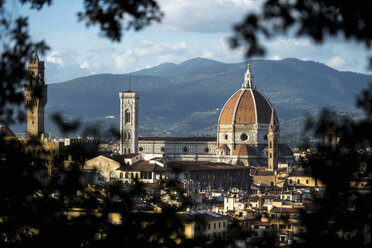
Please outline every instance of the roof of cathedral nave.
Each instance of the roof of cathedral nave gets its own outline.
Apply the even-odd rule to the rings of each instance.
[[[143,141],[197,141],[195,142],[210,141],[214,142],[216,141],[216,137],[170,137],[172,136],[160,137],[142,136],[138,137],[138,140]]]
[[[223,108],[220,115],[218,124],[238,124],[238,125],[263,123],[268,124],[270,123],[271,115],[273,107],[269,101],[261,92],[257,90],[255,85],[253,81],[253,76],[250,69],[250,65],[248,63],[248,68],[245,74],[245,80],[240,89],[232,95]],[[275,121],[278,126],[279,123],[277,117],[275,113]]]
[[[168,168],[173,168],[173,169],[177,168],[181,168],[184,170],[194,170],[198,171],[209,170],[236,170],[245,169],[249,170],[249,167],[241,165],[237,165],[229,164],[218,162],[198,161],[172,161],[168,163],[167,164]]]

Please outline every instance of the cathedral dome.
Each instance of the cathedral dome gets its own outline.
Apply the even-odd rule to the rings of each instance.
[[[270,125],[272,115],[273,113],[273,124],[275,124],[275,132],[279,132],[279,122],[273,106],[270,102],[256,87],[253,81],[253,76],[250,69],[249,65],[244,77],[244,81],[241,88],[230,97],[224,106],[219,117],[217,131],[217,139],[218,145],[226,144],[232,152],[239,144],[260,145],[267,145],[267,140],[268,129]]]
[[[265,124],[269,124],[270,122],[272,109],[273,107],[267,98],[259,91],[258,91],[253,83],[253,77],[250,71],[249,66],[247,72],[245,75],[245,81],[243,84],[241,89],[234,93],[226,103],[221,112],[219,120],[218,125],[230,125]],[[275,115],[276,122],[278,125],[278,120]]]

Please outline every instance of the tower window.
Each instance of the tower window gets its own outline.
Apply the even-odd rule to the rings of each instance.
[[[270,158],[272,158],[272,153],[270,153]]]
[[[130,113],[128,109],[126,109],[125,112],[125,123],[129,123],[130,121]]]
[[[132,133],[128,132],[128,140],[131,140],[131,134]]]
[[[271,149],[272,147],[272,141],[270,141],[269,146]]]
[[[139,147],[139,151],[141,152],[145,149],[143,147]]]
[[[244,141],[248,139],[248,136],[244,133],[240,135],[242,136],[240,137],[242,141]]]
[[[225,140],[229,139],[228,138],[228,135],[227,134],[224,136]]]

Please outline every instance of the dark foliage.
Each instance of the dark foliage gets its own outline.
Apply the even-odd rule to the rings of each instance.
[[[367,89],[358,97],[357,105],[365,111],[365,116],[362,120],[356,121],[345,117],[341,118],[331,111],[323,110],[318,121],[309,121],[307,127],[318,136],[322,138],[322,142],[318,145],[316,151],[303,163],[312,173],[314,177],[323,182],[327,186],[323,197],[316,198],[312,212],[303,213],[302,220],[304,231],[300,236],[304,242],[299,244],[300,247],[314,247],[322,245],[327,246],[333,245],[351,247],[370,247],[372,230],[372,193],[371,189],[372,175],[371,171],[372,154],[370,150],[372,143],[372,120],[370,115],[371,111],[371,89]],[[329,143],[323,141],[327,135],[329,139]],[[331,143],[338,136],[337,142]]]
[[[85,12],[79,12],[78,14],[79,20],[85,22],[87,26],[99,24],[103,35],[114,41],[120,41],[122,37],[123,22],[125,29],[132,29],[139,30],[148,25],[154,21],[160,21],[162,14],[156,1],[152,0],[138,0],[134,1],[128,0],[84,0]]]
[[[299,0],[287,1],[265,0],[262,9],[257,13],[249,13],[241,23],[235,26],[235,36],[230,39],[232,47],[246,46],[246,56],[262,55],[266,52],[260,40],[261,37],[271,38],[280,35],[292,33],[298,36],[308,37],[317,43],[321,43],[328,37],[343,37],[347,40],[353,40],[361,43],[368,48],[371,46],[372,36],[371,16],[369,11],[372,7],[372,1],[368,0],[355,2],[351,1],[323,0]]]

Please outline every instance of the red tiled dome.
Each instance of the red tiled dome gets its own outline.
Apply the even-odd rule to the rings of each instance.
[[[259,124],[263,123],[268,125],[270,123],[271,115],[273,106],[265,96],[261,92],[257,90],[253,82],[253,76],[250,70],[250,66],[248,66],[248,69],[245,75],[245,80],[242,86],[242,88],[232,95],[223,108],[220,115],[218,125],[232,125]],[[275,121],[278,126],[279,123],[277,117],[275,113]]]
[[[272,106],[271,104],[262,93],[255,89],[244,89],[242,88],[235,93],[227,102],[221,112],[219,120],[219,124],[249,124],[264,123],[269,124],[272,110]],[[277,115],[276,117],[275,115],[276,123],[278,123]]]

